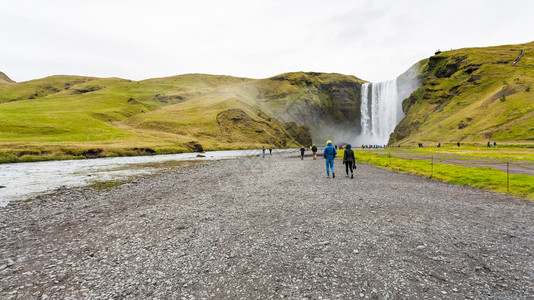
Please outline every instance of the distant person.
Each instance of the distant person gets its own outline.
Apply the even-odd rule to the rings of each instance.
[[[332,178],[335,178],[334,167],[333,169],[334,161],[334,160],[337,155],[337,150],[332,146],[332,142],[328,140],[327,144],[327,148],[326,146],[323,152],[323,155],[326,161],[326,168],[327,178],[331,178],[329,174],[331,169],[332,174]]]
[[[304,154],[306,150],[303,146],[300,150],[301,152],[301,160],[303,160]]]
[[[491,146],[490,141],[487,142],[487,147],[490,148]]]
[[[496,140],[495,142],[494,140],[493,145],[496,149],[497,145]]]
[[[457,146],[460,147],[460,142],[457,142]]]
[[[335,147],[336,151],[338,148],[338,146],[336,144]]]
[[[312,147],[313,156],[313,160],[316,160],[317,156],[317,150],[318,150],[316,146],[314,144]]]
[[[269,148],[269,154],[272,155],[272,148]]]
[[[441,145],[441,143],[438,143],[437,145],[438,149]]]
[[[266,150],[264,146],[263,146],[262,151],[262,155],[264,159],[265,157]]]
[[[355,164],[355,159],[353,150],[351,149],[351,145],[349,144],[348,143],[345,147],[345,149],[343,159],[343,164],[345,164],[346,170],[346,177],[350,176],[349,175],[349,171],[350,169],[351,177],[349,178],[353,179],[353,164]]]

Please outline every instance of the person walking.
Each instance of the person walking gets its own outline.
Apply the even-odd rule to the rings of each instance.
[[[349,144],[347,144],[345,148],[343,159],[343,164],[345,164],[346,168],[346,177],[350,176],[349,175],[349,169],[351,174],[351,179],[353,179],[353,164],[355,164],[355,159],[353,150],[351,149],[351,145]]]
[[[272,155],[272,148],[269,148],[269,155]]]
[[[313,160],[316,160],[317,156],[317,150],[318,150],[316,146],[314,144],[312,147],[313,156]]]
[[[332,174],[332,178],[335,178],[334,167],[333,169],[334,161],[334,160],[337,154],[337,150],[333,147],[331,140],[327,142],[327,148],[326,146],[323,152],[323,155],[326,161],[326,168],[327,178],[331,178],[329,174],[331,169]]]
[[[304,154],[306,150],[303,146],[300,150],[301,152],[301,160],[303,160]]]
[[[266,150],[264,146],[263,146],[262,151],[262,155],[264,159],[265,157]]]

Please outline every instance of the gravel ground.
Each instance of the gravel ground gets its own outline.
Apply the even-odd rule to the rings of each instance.
[[[116,187],[104,188],[63,189],[29,202],[13,202],[0,210],[0,299],[145,299],[270,299],[274,298],[315,299],[534,299],[534,203],[409,175],[395,173],[359,163],[354,180],[343,177],[341,161],[336,161],[337,178],[326,179],[323,159],[300,158],[294,153],[211,162],[184,169],[168,169],[154,176],[140,178]]]

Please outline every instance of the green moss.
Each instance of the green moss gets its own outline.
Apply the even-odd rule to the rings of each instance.
[[[469,186],[500,193],[504,193],[519,196],[527,199],[534,200],[534,176],[524,175],[510,174],[508,183],[506,173],[495,169],[482,167],[468,167],[456,165],[449,165],[441,164],[436,160],[432,163],[429,156],[427,160],[418,160],[402,158],[395,156],[390,156],[387,152],[377,151],[355,151],[357,161],[371,164],[396,171],[409,173],[444,181],[454,184]],[[504,159],[510,156],[503,156],[499,153],[486,153],[488,157]],[[529,151],[529,158],[533,154]],[[344,155],[341,150],[340,156]]]
[[[526,90],[534,83],[534,67],[533,60],[529,55],[534,54],[534,43],[527,44],[482,48],[462,49],[444,52],[428,59],[426,63],[420,63],[420,70],[424,77],[423,86],[417,90],[403,102],[403,109],[407,116],[398,125],[390,140],[390,144],[414,145],[420,142],[434,143],[459,141],[466,142],[482,142],[490,139],[502,142],[527,142],[532,135],[530,129],[534,124],[534,108],[532,98]],[[519,53],[521,49],[525,49],[525,57],[515,66],[511,65]]]

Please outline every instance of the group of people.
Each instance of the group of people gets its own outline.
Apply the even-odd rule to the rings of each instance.
[[[487,143],[487,147],[490,148],[492,144],[491,143],[489,140]],[[436,145],[439,149],[441,147],[441,143],[439,141],[438,144]],[[497,144],[495,140],[493,143],[493,147],[497,147]],[[423,143],[418,143],[419,148],[420,147],[423,147]],[[458,148],[459,146],[460,148],[460,144],[461,145],[459,141],[456,143]],[[399,146],[400,148],[400,145]]]
[[[383,148],[387,148],[387,145],[361,145],[361,148],[364,149],[374,149]]]
[[[337,145],[334,147],[332,141],[328,140],[326,146],[323,151],[323,157],[325,158],[326,166],[326,170],[327,178],[330,178],[330,173],[332,173],[332,178],[335,178],[334,165],[334,160],[337,155]],[[356,164],[354,152],[351,145],[348,144],[343,146],[344,150],[343,161],[344,166],[345,164],[346,177],[349,177],[349,172],[352,180],[354,177],[354,171],[356,168]],[[316,145],[314,145],[310,148],[313,154],[313,160],[317,160],[317,155],[318,149]],[[300,148],[301,156],[301,160],[303,160],[306,149],[305,147]],[[262,149],[262,155],[264,159],[266,154],[266,149],[264,146]],[[269,148],[269,154],[272,155],[272,148]]]
[[[266,150],[264,146],[263,145],[262,152],[262,157],[265,158],[266,152]],[[267,149],[269,150],[269,155],[272,155],[272,148]]]
[[[335,174],[333,166],[335,157],[337,156],[337,152],[336,147],[332,146],[332,142],[328,141],[323,153],[326,163],[326,168],[327,178],[330,178],[330,170],[332,174],[332,178],[335,178]],[[343,163],[346,169],[346,177],[348,177],[350,172],[350,178],[353,179],[353,170],[356,169],[355,158],[354,153],[350,144],[344,145]]]
[[[337,155],[337,146],[333,146],[332,142],[328,141],[326,146],[323,151],[323,157],[325,157],[327,178],[330,178],[330,173],[332,173],[332,178],[335,178],[334,165],[334,160]],[[353,179],[354,177],[353,173],[356,168],[355,159],[354,153],[350,144],[344,146],[343,164],[344,164],[346,168],[346,177],[348,177],[350,171],[350,178]],[[311,148],[313,155],[313,159],[316,160],[318,148],[314,144]],[[300,149],[301,153],[301,160],[303,160],[306,149],[304,147]]]

